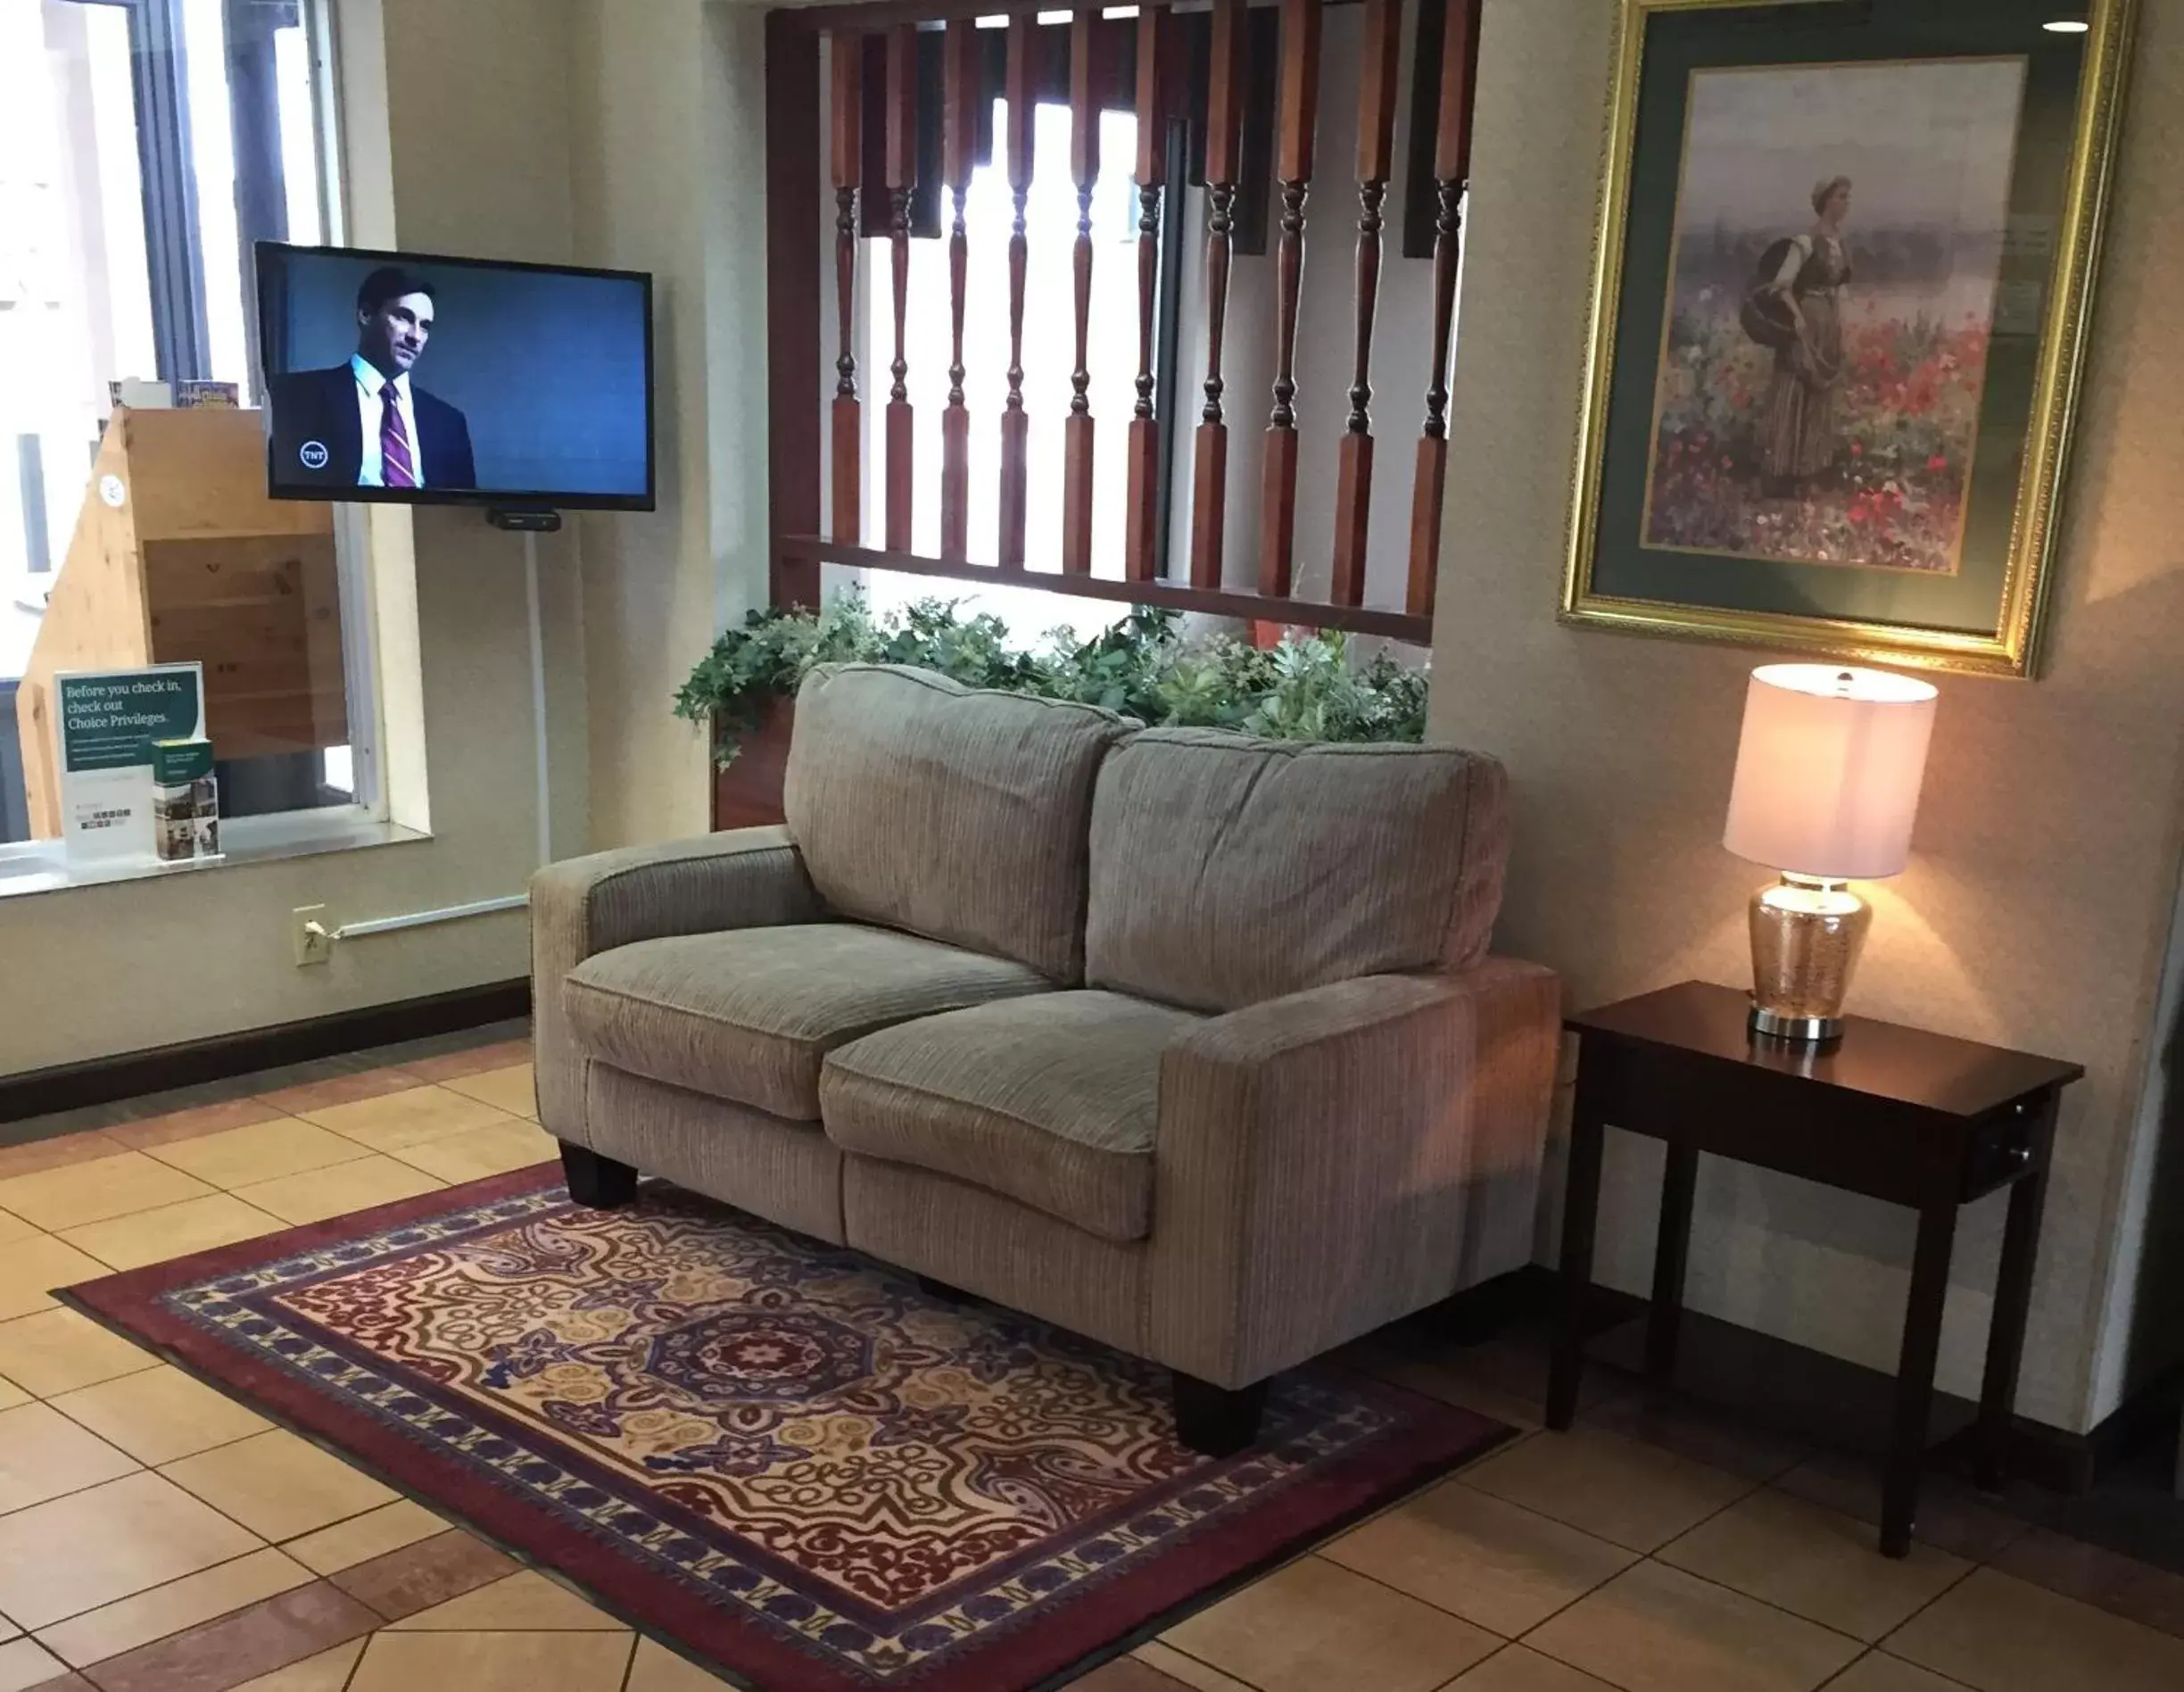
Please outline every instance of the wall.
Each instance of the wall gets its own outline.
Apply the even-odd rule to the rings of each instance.
[[[698,834],[708,827],[708,748],[698,730],[669,714],[671,697],[718,628],[765,600],[766,495],[763,25],[761,11],[710,0],[578,0],[574,176],[579,252],[586,261],[656,273],[659,510],[646,515],[589,515],[583,520],[592,803],[589,843],[599,848]]]
[[[2083,1060],[2090,1074],[2068,1094],[2039,1266],[2020,1410],[2051,1424],[2081,1431],[2113,1409],[2134,1365],[2122,1344],[2145,1223],[2122,1202],[2160,1114],[2140,1108],[2154,998],[2177,883],[2184,674],[2176,654],[2184,602],[2184,505],[2174,397],[2184,386],[2184,340],[2173,333],[2173,278],[2184,267],[2184,0],[2147,0],[2072,471],[2066,494],[2046,674],[2034,684],[1946,677],[1911,869],[1875,890],[1877,921],[1852,1008]],[[1518,840],[1498,945],[1563,969],[1572,1004],[1590,1003],[1694,976],[1744,980],[1743,900],[1764,875],[1717,844],[1751,651],[1570,630],[1556,624],[1615,8],[1598,0],[1487,0],[1435,661],[1434,733],[1505,758],[1515,782]],[[1709,1161],[1702,1178],[1690,1289],[1692,1306],[1880,1367],[1893,1367],[1911,1249],[1911,1222],[1890,1208]],[[1604,1198],[1600,1273],[1615,1285],[1642,1291],[1650,1265],[1659,1156],[1613,1136]],[[1974,1390],[2001,1220],[1991,1199],[1961,1223],[1944,1347],[1944,1386]]]
[[[288,911],[323,901],[337,921],[410,912],[519,892],[534,859],[534,735],[521,542],[488,529],[474,511],[387,510],[374,516],[375,600],[385,662],[388,776],[399,819],[431,825],[429,842],[0,901],[0,1074],[260,1026],[521,975],[527,969],[527,924],[520,913],[356,941],[326,968],[299,972],[289,958]],[[340,0],[352,240],[547,261],[572,256],[567,11],[560,0]],[[541,543],[558,842],[584,834],[583,684],[574,535]]]

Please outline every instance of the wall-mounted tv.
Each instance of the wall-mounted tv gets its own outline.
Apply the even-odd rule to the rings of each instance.
[[[269,492],[274,498],[472,503],[499,508],[654,509],[651,278],[646,274],[343,248],[307,248],[264,242],[257,246],[257,274],[268,417]]]

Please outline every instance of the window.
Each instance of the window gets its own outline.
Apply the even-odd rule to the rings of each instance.
[[[319,136],[325,73],[318,0],[0,0],[0,841],[27,832],[12,693],[31,655],[48,596],[62,569],[110,408],[109,381],[125,377],[233,381],[246,405],[257,402],[252,246],[261,238],[315,242],[336,233]],[[231,817],[358,803],[356,737],[299,712],[260,711],[258,731],[220,743],[223,812]],[[345,698],[350,724],[369,721],[362,668],[337,637],[252,650],[247,604],[199,608],[208,650],[161,650],[160,657],[216,659],[216,643],[247,652],[236,680],[207,679],[211,696],[222,686]]]

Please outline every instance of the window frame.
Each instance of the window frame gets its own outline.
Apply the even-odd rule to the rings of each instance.
[[[172,382],[211,376],[204,259],[195,179],[185,0],[62,0],[63,4],[118,8],[126,12],[156,377]],[[343,624],[342,660],[351,720],[352,802],[222,817],[226,858],[194,870],[426,838],[420,831],[392,824],[379,750],[383,732],[368,526],[362,508],[335,505],[335,546]],[[335,243],[345,236],[345,151],[341,122],[335,6],[330,0],[294,0],[295,21],[304,30],[310,79],[315,195],[321,239]],[[173,867],[70,867],[60,840],[0,841],[0,897],[178,873]],[[240,300],[253,379],[260,379],[254,300]],[[267,232],[250,229],[237,215],[244,286],[252,286],[251,245]],[[219,0],[224,39],[234,42],[233,21],[261,0]],[[269,193],[260,161],[260,198],[279,211],[272,238],[286,235],[285,195]],[[232,49],[220,79],[230,93],[225,120],[236,132]],[[284,188],[277,130],[271,135],[274,187]],[[238,180],[249,165],[236,146]]]

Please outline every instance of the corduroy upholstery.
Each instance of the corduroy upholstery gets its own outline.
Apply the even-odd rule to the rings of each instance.
[[[612,1124],[613,1157],[685,1187],[700,1191],[791,1229],[838,1244],[844,1242],[841,1207],[842,1154],[815,1122],[790,1122],[725,1099],[679,1088],[597,1062],[588,1071],[589,1108],[595,1120]]]
[[[1530,1259],[1541,1147],[1560,1038],[1559,980],[1538,966],[1496,958],[1456,976],[1377,976],[1344,981],[1202,1022],[1170,1046],[1163,1059],[1149,1294],[1151,1355],[1223,1386],[1251,1382]]]
[[[1134,726],[1096,708],[967,688],[922,669],[848,664],[815,669],[800,688],[784,791],[785,816],[816,887],[834,912],[1022,962],[1057,982],[1075,984],[1082,975],[1087,828],[1093,784],[1108,749]]]
[[[1135,1355],[1149,1356],[1146,1294],[1149,1255],[1142,1243],[1123,1244],[1101,1239],[987,1189],[952,1177],[878,1159],[848,1154],[843,1165],[843,1231],[850,1244],[871,1256],[1029,1313]]]
[[[1103,1238],[1121,1241],[1140,1239],[1150,1231],[1160,1066],[1164,1047],[1197,1020],[1187,1013],[1104,992],[1064,991],[972,1008],[886,1029],[831,1051],[823,1066],[818,1092],[828,1136],[846,1150],[949,1174],[999,1192]]]
[[[561,989],[562,1007],[575,1046],[594,1060],[695,1091],[727,1098],[789,1120],[818,1121],[820,1063],[829,1050],[894,1023],[1046,988],[1045,978],[1023,965],[864,925],[817,923],[653,939],[596,955],[569,972]]]
[[[957,689],[938,678],[855,666],[815,674],[800,697],[789,776],[790,825],[558,865],[534,878],[536,1058],[542,1122],[562,1140],[1228,1388],[1241,1388],[1532,1258],[1543,1145],[1559,1048],[1559,985],[1543,968],[1485,955],[1506,855],[1505,778],[1494,760],[1448,749],[1283,745],[1204,731],[1140,731],[1104,713]]]
[[[596,954],[655,938],[808,922],[821,917],[822,906],[785,828],[777,825],[743,829],[665,845],[599,853],[542,867],[531,877],[535,1081],[542,1124],[563,1140],[589,1147],[584,1054],[576,1047],[563,1013],[561,983],[584,960]]]
[[[1484,956],[1501,892],[1508,828],[1505,776],[1494,759],[1450,748],[1270,742],[1204,729],[1154,729],[1139,734],[1105,761],[1092,806],[1087,983],[1204,1010],[1226,1010],[1355,976],[1430,968],[1461,969]]]

